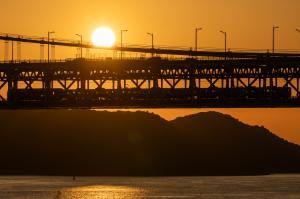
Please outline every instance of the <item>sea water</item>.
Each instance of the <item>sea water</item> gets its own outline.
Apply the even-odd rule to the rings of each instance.
[[[196,198],[219,199],[223,198],[234,199],[257,199],[261,198],[280,199],[300,199],[300,175],[291,175],[244,176],[238,176],[230,177],[226,176],[212,177],[76,177],[75,180],[71,177],[24,176],[0,176],[0,199],[91,199],[116,198],[114,199],[133,198]]]

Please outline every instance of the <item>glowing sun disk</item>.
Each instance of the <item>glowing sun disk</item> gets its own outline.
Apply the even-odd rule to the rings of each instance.
[[[100,27],[95,30],[92,35],[92,41],[95,46],[104,47],[112,47],[115,43],[116,39],[115,34],[110,28],[106,27]]]

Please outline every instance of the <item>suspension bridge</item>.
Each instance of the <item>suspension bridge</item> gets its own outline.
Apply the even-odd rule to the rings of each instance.
[[[79,42],[75,40],[48,39],[41,37],[25,36],[10,34],[0,34],[0,40],[4,41],[5,45],[4,53],[6,58],[0,64],[0,109],[37,108],[136,108],[225,107],[300,107],[300,53],[292,51],[271,53],[267,52],[213,51],[173,48],[126,45],[116,46],[109,48],[98,47],[86,42]],[[44,59],[44,49],[47,45],[49,54],[49,46],[57,46],[86,49],[103,49],[114,52],[142,53],[150,56],[136,57],[127,57],[115,58],[109,57],[100,59],[78,58],[71,58],[63,60]],[[21,60],[21,44],[26,46],[26,42],[41,45],[41,60]],[[14,44],[17,44],[17,53],[14,52]]]

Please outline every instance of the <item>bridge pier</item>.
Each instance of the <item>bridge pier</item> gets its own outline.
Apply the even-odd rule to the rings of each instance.
[[[52,82],[53,78],[53,75],[49,68],[48,64],[47,67],[47,68],[44,73],[43,87],[46,89],[52,89],[53,87],[53,80]]]
[[[120,90],[118,91],[122,90],[122,85],[120,77],[117,81],[117,90]]]
[[[152,75],[153,87],[154,89],[158,89],[159,88],[159,84],[158,81],[159,77],[161,74],[161,68],[160,70],[161,65],[154,59],[152,59],[149,64],[150,64],[150,71]],[[163,82],[161,82],[161,89],[163,86]]]
[[[8,87],[6,88],[8,89],[7,92],[7,101],[10,103],[14,102],[14,99],[11,94],[15,91],[18,90],[18,82],[17,78],[16,73],[15,71],[10,71],[7,75],[7,80],[8,78],[7,83]]]
[[[266,89],[267,85],[267,77],[264,77],[263,80],[263,88]]]
[[[271,87],[275,86],[273,84],[273,78],[270,77],[269,80],[270,87]]]
[[[231,76],[231,88],[235,88],[235,78],[232,78]]]
[[[189,88],[191,89],[195,89],[197,87],[196,84],[196,80],[195,76],[196,70],[196,62],[193,61],[195,60],[190,60],[188,65],[189,67],[189,71],[188,69],[189,75]],[[200,85],[199,86],[200,88]]]
[[[80,83],[80,88],[84,90],[86,89],[86,80],[81,80]]]
[[[230,88],[229,82],[229,78],[227,76],[225,80],[225,85],[227,89]]]

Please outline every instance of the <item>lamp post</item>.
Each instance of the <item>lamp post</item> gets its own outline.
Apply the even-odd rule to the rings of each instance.
[[[279,28],[278,26],[273,26],[272,31],[273,29],[272,34],[272,51],[274,54],[275,50],[275,30]]]
[[[195,51],[197,51],[198,47],[198,32],[202,30],[202,28],[196,28],[195,31]]]
[[[82,60],[83,56],[83,50],[82,46],[83,42],[83,38],[82,34],[74,34],[79,37],[80,37],[80,57]]]
[[[220,31],[220,33],[224,34],[225,40],[225,54],[227,51],[227,32],[223,31]]]
[[[15,61],[14,60],[14,42],[12,40],[12,50],[11,48],[12,52],[12,58],[11,62]]]
[[[300,29],[296,29],[296,32],[300,33]]]
[[[123,53],[123,32],[128,32],[128,30],[123,30],[119,31],[121,32],[121,44],[120,48],[121,46],[121,51],[120,58],[122,61]]]
[[[49,47],[50,43],[50,35],[56,33],[53,31],[48,31],[48,64],[50,61],[50,51]]]
[[[154,34],[152,33],[148,33],[150,32],[146,33],[151,36],[152,42],[152,57],[153,57],[154,43]]]

